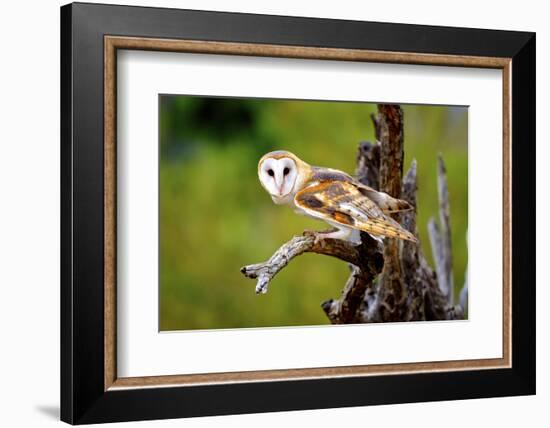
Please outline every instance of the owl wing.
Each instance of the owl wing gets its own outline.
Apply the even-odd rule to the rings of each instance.
[[[362,192],[360,187],[352,182],[344,181],[323,181],[318,184],[312,185],[300,191],[295,195],[294,202],[296,206],[312,216],[326,221],[330,223],[336,223],[377,236],[403,239],[416,242],[416,237],[405,229],[397,222],[384,214],[380,206]],[[372,189],[373,192],[379,193]]]
[[[365,196],[378,205],[385,214],[388,214],[405,211],[412,209],[413,207],[406,201],[394,198],[387,194],[376,190],[358,181],[344,172],[328,168],[320,167],[313,167],[313,173],[311,178],[311,182],[328,182],[341,181],[352,184]]]

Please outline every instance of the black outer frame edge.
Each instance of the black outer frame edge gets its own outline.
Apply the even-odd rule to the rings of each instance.
[[[533,32],[528,41],[512,59],[512,145],[512,207],[521,207],[512,211],[512,348],[513,368],[519,374],[529,390],[534,394],[536,390],[536,185],[536,36]]]
[[[60,35],[60,109],[60,132],[61,136],[60,155],[61,172],[60,177],[60,229],[61,233],[60,244],[60,273],[61,283],[60,322],[61,326],[60,343],[60,414],[61,420],[71,423],[75,422],[73,412],[74,403],[73,398],[73,379],[72,320],[73,316],[72,281],[72,127],[72,30],[72,9],[70,5],[61,8],[60,13],[61,30]]]
[[[82,3],[71,4],[99,31],[104,30],[105,34],[126,36],[238,42],[247,43],[265,43],[279,45],[367,49],[382,51],[396,51],[395,46],[399,44],[401,52],[504,57],[513,57],[527,41],[532,33],[526,32],[438,26],[317,18],[181,9]],[[209,25],[203,25],[207,20]]]
[[[113,391],[107,392],[103,398],[97,401],[82,418],[78,420],[79,424],[161,419],[302,410],[410,403],[528,395],[534,394],[534,390],[512,369],[500,369],[446,373],[433,373],[381,376],[362,378],[317,379],[312,380],[190,387],[158,388]]]
[[[61,419],[70,423],[90,423],[354,406],[533,394],[535,390],[535,268],[534,264],[535,146],[535,38],[533,33],[376,23],[137,7],[75,4],[62,7],[62,33],[61,52],[62,156],[61,199],[62,222],[61,389]],[[513,321],[513,369],[508,369],[329,379],[317,379],[203,386],[103,391],[103,38],[105,34],[151,37],[317,46],[471,55],[513,57],[513,140],[522,144],[512,144],[514,170],[522,173],[513,175],[513,203],[523,207],[513,213]]]

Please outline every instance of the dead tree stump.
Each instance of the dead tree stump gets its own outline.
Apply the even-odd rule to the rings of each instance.
[[[440,155],[437,165],[440,227],[432,218],[429,223],[430,240],[437,271],[432,270],[424,257],[420,241],[416,243],[388,238],[381,244],[365,233],[361,233],[362,242],[358,247],[343,241],[328,239],[318,242],[311,235],[298,236],[286,243],[266,262],[242,267],[241,272],[247,277],[257,279],[256,293],[265,293],[272,278],[295,257],[306,252],[310,252],[332,256],[349,263],[351,272],[339,298],[325,301],[321,306],[332,324],[463,319],[463,306],[453,306],[452,256],[449,199],[444,162]],[[376,139],[376,143],[360,142],[357,157],[356,178],[364,184],[389,194],[394,197],[404,199],[416,207],[417,182],[416,178],[417,164],[414,160],[403,179],[404,147],[403,111],[400,106],[380,104],[376,115],[372,115]],[[415,210],[393,215],[394,219],[418,237]],[[467,283],[460,294],[467,295]]]

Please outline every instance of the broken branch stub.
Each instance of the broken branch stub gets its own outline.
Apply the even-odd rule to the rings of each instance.
[[[445,165],[441,155],[438,156],[437,173],[439,209],[439,226],[434,218],[431,218],[428,224],[428,228],[433,257],[436,268],[438,283],[442,292],[446,297],[449,304],[453,305],[454,285],[453,274],[452,251],[449,196]]]

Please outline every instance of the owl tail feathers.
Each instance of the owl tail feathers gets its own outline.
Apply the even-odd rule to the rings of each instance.
[[[418,240],[413,234],[406,230],[402,228],[401,228],[391,232],[395,234],[394,238],[397,238],[413,242],[413,243],[417,243],[419,241]]]
[[[410,232],[406,230],[398,223],[392,219],[388,218],[382,220],[369,219],[370,221],[361,225],[361,230],[368,233],[376,239],[382,237],[395,238],[409,241],[417,243],[418,239]]]

